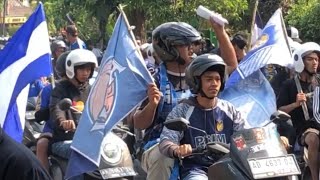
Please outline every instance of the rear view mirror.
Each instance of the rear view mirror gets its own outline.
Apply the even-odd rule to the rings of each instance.
[[[282,111],[279,110],[277,111],[271,115],[270,120],[275,120],[286,121],[290,119],[291,117],[290,115]]]
[[[164,122],[165,127],[166,127],[171,130],[178,131],[184,131],[188,129],[190,123],[189,122],[189,121],[183,118],[179,118],[170,120]]]
[[[72,105],[72,103],[71,99],[67,98],[65,98],[61,100],[60,101],[58,105],[61,110],[66,111],[70,109]]]
[[[271,115],[270,120],[269,122],[264,125],[265,126],[266,126],[273,122],[273,123],[277,124],[281,121],[288,121],[291,117],[290,115],[282,111],[279,110],[277,111]]]

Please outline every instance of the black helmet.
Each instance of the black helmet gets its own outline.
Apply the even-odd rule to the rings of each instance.
[[[217,55],[213,54],[202,54],[204,55],[197,56],[190,64],[187,68],[186,71],[186,81],[190,88],[193,94],[196,94],[200,92],[201,88],[200,79],[201,75],[207,71],[217,71],[219,74],[221,78],[221,85],[220,90],[221,92],[224,88],[224,82],[226,78],[226,74],[225,73],[226,69],[226,65],[221,57]]]
[[[173,46],[180,45],[191,45],[191,43],[201,40],[201,36],[199,32],[189,24],[182,22],[170,22],[159,25],[152,33],[153,41],[153,47],[156,53],[160,58],[163,62],[176,61],[178,61],[178,63],[184,64],[184,60],[179,59],[180,56],[178,50]]]
[[[231,43],[237,45],[240,49],[244,49],[247,45],[247,40],[245,36],[242,34],[238,33],[234,35],[231,41]]]
[[[58,76],[61,78],[65,76],[66,76],[66,59],[69,54],[72,51],[69,51],[65,52],[59,56],[56,62],[55,70]]]

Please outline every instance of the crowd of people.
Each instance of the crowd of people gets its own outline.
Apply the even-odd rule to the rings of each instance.
[[[216,138],[226,143],[230,143],[229,139],[233,132],[243,128],[244,120],[239,112],[229,103],[218,98],[218,93],[224,89],[225,75],[230,75],[245,56],[249,48],[246,36],[238,32],[230,38],[224,29],[211,20],[211,26],[217,36],[219,47],[208,51],[206,41],[202,39],[197,31],[191,27],[187,28],[187,24],[167,23],[158,26],[153,32],[153,42],[149,44],[143,44],[141,48],[147,66],[154,75],[156,82],[148,87],[148,100],[141,105],[133,115],[134,127],[145,131],[143,152],[141,160],[143,169],[147,172],[147,179],[174,179],[178,176],[182,179],[208,179],[207,174],[208,167],[214,163],[200,156],[187,158],[192,152],[192,148],[196,148],[202,144],[199,142],[200,132],[189,130],[182,133],[165,128],[163,122],[183,117],[189,121],[191,126],[204,130],[209,135],[214,134],[225,138]],[[318,154],[319,150],[319,125],[313,116],[313,97],[307,95],[314,91],[315,87],[319,86],[318,63],[320,55],[320,46],[314,42],[303,43],[296,28],[290,26],[287,30],[289,41],[293,55],[294,68],[290,69],[276,65],[269,65],[260,69],[271,84],[276,95],[278,109],[291,115],[292,120],[277,124],[281,139],[288,152],[301,151],[302,147],[308,148],[308,162],[313,180],[319,180]],[[217,120],[223,121],[224,131],[220,132],[216,129]],[[174,160],[182,157],[178,173],[174,173],[177,165]],[[305,102],[310,119],[305,118],[302,107]],[[297,79],[301,85],[303,90],[297,90]]]
[[[138,154],[142,169],[146,172],[146,179],[166,180],[171,179],[197,180],[208,179],[207,174],[208,168],[213,162],[205,156],[201,155],[191,158],[192,149],[203,145],[203,141],[199,140],[217,136],[221,137],[209,141],[219,140],[223,143],[228,144],[233,133],[244,128],[245,120],[239,111],[229,102],[218,97],[219,92],[223,91],[226,79],[234,71],[244,58],[249,47],[245,35],[238,33],[230,38],[224,27],[210,19],[210,24],[217,38],[219,46],[216,48],[209,40],[204,38],[195,28],[185,22],[168,22],[160,25],[152,31],[152,42],[139,45],[148,70],[154,76],[154,83],[148,86],[147,94],[148,98],[127,117],[128,124],[144,132],[140,152],[131,152]],[[70,158],[70,147],[78,121],[72,110],[61,110],[58,104],[62,99],[67,98],[71,99],[73,104],[85,104],[91,88],[89,81],[98,67],[102,58],[102,51],[94,47],[90,40],[85,44],[78,36],[78,31],[75,25],[69,25],[65,28],[64,39],[55,40],[51,43],[53,76],[49,78],[41,78],[30,85],[29,97],[38,97],[36,117],[46,121],[43,131],[37,142],[36,158],[29,152],[13,141],[0,129],[0,147],[12,149],[19,146],[20,152],[14,151],[16,155],[2,153],[0,157],[6,157],[8,169],[5,173],[0,168],[0,178],[5,179],[50,179],[48,156],[51,153],[66,159]],[[278,109],[290,114],[292,119],[292,123],[279,124],[279,133],[283,136],[281,140],[288,151],[294,151],[295,144],[308,149],[309,165],[313,180],[319,180],[318,152],[319,148],[319,126],[313,115],[313,98],[306,95],[314,90],[319,84],[318,70],[320,53],[320,46],[314,42],[301,43],[297,29],[290,27],[287,34],[292,40],[292,49],[295,69],[273,66],[261,69],[272,85],[276,94]],[[208,136],[192,130],[181,132],[170,130],[164,127],[164,122],[182,117],[189,121],[191,125],[205,131]],[[308,111],[309,119],[305,117],[302,107],[305,102]],[[23,169],[19,177],[14,175],[16,166]],[[298,89],[296,85],[297,81],[301,84],[302,90]],[[179,159],[183,160],[180,164],[174,160]],[[30,163],[22,165],[20,161]],[[81,179],[80,176],[73,179]]]

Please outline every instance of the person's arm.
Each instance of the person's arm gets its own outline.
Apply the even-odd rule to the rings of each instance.
[[[140,129],[145,129],[149,127],[153,122],[154,118],[157,108],[159,102],[161,98],[161,94],[159,90],[156,85],[157,84],[150,84],[148,87],[148,102],[144,108],[140,110],[137,110],[133,116],[133,119],[135,128]]]
[[[219,43],[219,46],[222,59],[224,60],[227,65],[228,69],[228,74],[230,74],[237,68],[238,64],[236,54],[234,49],[231,43],[230,39],[223,26],[222,26],[218,24],[211,18],[210,20],[211,24],[212,27],[215,32],[217,39]]]
[[[296,96],[296,100],[294,101],[290,100],[289,94],[292,94],[288,91],[292,91],[292,89],[290,87],[290,81],[287,81],[283,83],[278,96],[277,103],[278,109],[287,113],[289,113],[295,109],[301,106],[301,103],[306,101],[306,97],[304,93],[298,93]]]
[[[279,107],[279,111],[280,110],[284,112],[289,113],[295,109],[301,106],[299,105],[301,104],[298,104],[296,102],[283,106]]]
[[[67,119],[66,114],[67,113],[59,108],[59,104],[63,96],[62,88],[60,91],[57,87],[54,89],[53,89],[50,100],[50,104],[49,106],[50,110],[50,114],[51,118],[56,125],[55,127],[61,127],[66,131],[72,131],[76,129],[76,126],[74,120],[70,119]],[[64,90],[65,92],[65,89]]]
[[[63,94],[57,87],[53,89],[51,94],[49,107],[50,111],[50,116],[54,123],[55,123],[59,126],[62,121],[67,120],[67,118],[65,112],[60,109],[58,105],[61,99],[62,99],[61,95]]]
[[[178,156],[177,152],[179,148],[179,140],[177,137],[179,136],[179,132],[167,129],[168,128],[164,127],[160,138],[161,140],[160,139],[159,149],[162,154],[168,157],[173,158],[177,158]]]
[[[164,127],[160,136],[160,140],[159,149],[162,154],[168,157],[172,158],[176,158],[180,156],[180,145],[181,147],[180,142],[184,135],[184,133],[182,132],[171,130],[165,127]],[[188,110],[188,106],[187,106],[182,103],[174,107],[167,117],[166,121],[173,120],[181,117],[185,119],[187,111]],[[191,151],[192,151],[191,145],[190,147]]]

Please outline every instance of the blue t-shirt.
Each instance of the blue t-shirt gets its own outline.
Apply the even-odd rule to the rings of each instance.
[[[41,97],[40,105],[40,109],[44,109],[49,108],[50,98],[52,90],[52,85],[50,84],[46,86],[45,86],[42,91],[41,94],[40,99]],[[46,122],[45,126],[44,127],[43,132],[48,132],[52,133],[53,131],[53,127],[54,125],[52,120],[50,119],[49,118]]]
[[[50,98],[52,89],[52,85],[50,84],[46,86],[45,86],[42,91],[40,98],[41,98],[40,109],[45,108],[49,108]]]
[[[70,44],[70,50],[79,49],[86,49],[86,44],[79,38],[77,38],[77,41],[73,42],[75,43]]]
[[[209,142],[214,142],[218,141],[226,144],[230,142],[230,138],[234,131],[241,130],[244,126],[244,120],[241,116],[240,112],[236,110],[234,106],[230,103],[222,99],[218,99],[217,104],[214,108],[208,109],[204,109],[197,105],[194,97],[190,97],[188,101],[185,101],[175,106],[165,121],[176,119],[181,117],[187,119],[190,123],[191,126],[204,130],[207,134],[207,136],[202,132],[190,128],[183,132],[181,132],[170,130],[164,127],[162,133],[160,137],[160,143],[164,140],[168,140],[177,144],[190,144],[192,148],[205,147],[206,143],[206,139]],[[211,160],[206,156],[202,154],[198,155],[194,155],[190,157],[185,157],[182,161],[182,167],[180,167],[180,175],[182,179],[190,173],[190,171],[195,171],[206,174],[209,166],[213,164],[212,160]]]
[[[42,89],[43,89],[45,85],[43,83],[40,79],[35,80],[33,83],[30,84],[28,97],[37,97]]]

